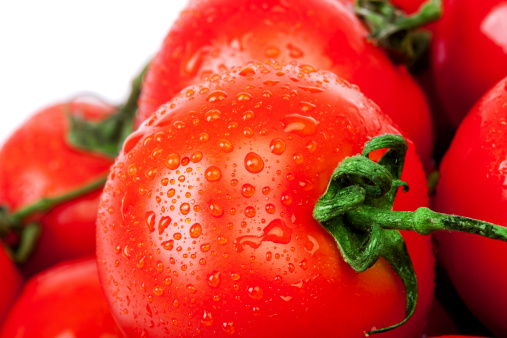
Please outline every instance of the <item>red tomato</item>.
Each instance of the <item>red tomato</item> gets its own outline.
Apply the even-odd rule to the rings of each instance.
[[[505,78],[482,98],[462,123],[449,150],[442,161],[435,205],[439,211],[457,214],[507,226],[507,78]],[[507,325],[505,319],[505,305],[507,301],[507,292],[503,291],[507,282],[507,269],[503,268],[507,259],[507,244],[478,236],[468,234],[443,232],[438,234],[438,255],[458,292],[472,312],[497,336],[507,336]]]
[[[394,66],[382,50],[367,42],[368,32],[352,11],[336,0],[298,0],[294,1],[276,0],[263,1],[253,0],[206,0],[190,2],[167,36],[161,49],[154,59],[146,76],[140,101],[139,121],[143,121],[161,105],[173,97],[183,88],[234,66],[240,66],[252,60],[263,61],[267,59],[293,60],[331,71],[357,85],[386,112],[415,143],[419,154],[425,164],[429,163],[433,144],[433,131],[430,111],[423,93],[403,66]]]
[[[99,274],[114,316],[127,335],[174,336],[239,334],[247,337],[288,336],[331,336],[364,337],[364,332],[398,323],[404,318],[405,298],[403,284],[383,258],[365,273],[357,274],[342,260],[334,238],[311,217],[314,204],[323,193],[333,170],[343,158],[360,153],[366,141],[379,134],[398,133],[391,120],[353,86],[329,72],[317,71],[309,66],[284,65],[273,61],[246,65],[185,89],[172,101],[164,105],[127,140],[113,168],[102,196],[97,224]],[[412,337],[421,332],[431,303],[433,284],[433,260],[429,238],[406,233],[407,244],[419,281],[419,300],[415,315],[404,325],[380,336]],[[398,208],[414,209],[427,203],[424,173],[411,143],[404,178],[413,189],[399,197]]]
[[[26,285],[21,295],[10,313],[0,334],[2,338],[16,337],[20,338],[69,337],[83,338],[92,337],[122,337],[121,331],[114,322],[102,292],[97,273],[97,267],[95,258],[86,258],[62,263],[33,277]]]
[[[444,2],[444,14],[437,26],[435,33],[432,51],[432,65],[437,89],[449,119],[456,127],[479,98],[507,74],[507,2],[503,0],[484,0],[480,1],[468,0],[449,0]]]
[[[0,304],[0,327],[1,327],[6,316],[12,305],[21,291],[23,285],[23,281],[20,274],[7,254],[3,247],[2,243],[0,241],[0,271],[1,281]]]
[[[81,100],[67,104],[60,104],[47,108],[30,118],[9,138],[0,151],[0,204],[7,205],[12,212],[16,212],[44,198],[60,196],[92,182],[107,174],[112,161],[104,157],[77,150],[67,145],[66,136],[69,128],[66,112],[71,111],[75,114],[81,114],[92,121],[103,118],[112,112],[113,107],[85,102]],[[54,208],[40,217],[43,232],[33,255],[23,268],[29,276],[62,260],[95,254],[95,223],[100,191],[98,190]]]

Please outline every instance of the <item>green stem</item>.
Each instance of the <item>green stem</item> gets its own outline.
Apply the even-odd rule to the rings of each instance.
[[[455,231],[475,234],[497,240],[507,241],[507,228],[483,221],[455,215],[444,214],[436,212],[424,207],[419,208],[414,211],[400,211],[384,210],[364,205],[347,213],[346,217],[348,222],[358,228],[364,230],[369,227],[364,224],[375,224],[386,230],[405,230],[414,231],[423,235],[428,235],[436,231],[441,230]]]
[[[387,0],[356,0],[356,13],[364,23],[370,32],[369,38],[376,44],[383,48],[397,61],[413,66],[428,48],[431,37],[430,33],[419,29],[425,25],[440,18],[442,14],[442,5],[441,0],[429,0],[421,6],[417,12],[411,15],[407,15],[402,11],[394,6]]]
[[[15,223],[19,223],[28,216],[37,212],[46,212],[55,207],[61,204],[79,197],[96,190],[102,187],[105,183],[107,179],[107,175],[99,178],[86,185],[79,187],[74,190],[59,196],[43,198],[34,203],[27,206],[21,209],[10,215],[11,220]]]

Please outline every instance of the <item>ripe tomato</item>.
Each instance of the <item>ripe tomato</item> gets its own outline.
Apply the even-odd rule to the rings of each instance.
[[[253,0],[206,0],[190,2],[168,34],[161,49],[153,60],[146,76],[139,104],[139,124],[161,105],[173,97],[183,88],[234,66],[240,66],[252,60],[263,61],[267,59],[293,60],[331,71],[357,85],[386,112],[415,143],[419,154],[425,165],[430,161],[433,143],[433,131],[430,111],[423,93],[403,66],[394,66],[380,48],[375,47],[366,40],[368,32],[352,11],[336,0],[298,0],[294,1],[276,0],[263,1]]]
[[[507,77],[501,81],[479,101],[462,123],[447,153],[442,161],[435,205],[437,210],[475,218],[507,226],[506,184],[507,180]],[[507,292],[503,292],[507,279],[507,269],[503,268],[507,257],[507,244],[468,234],[442,232],[437,234],[438,242],[438,255],[458,292],[472,312],[497,336],[507,336],[507,325],[505,321],[505,305],[507,301]]]
[[[480,97],[507,74],[507,2],[503,0],[485,0],[481,1],[467,0],[449,0],[444,2],[444,15],[436,27],[432,52],[432,64],[436,87],[440,98],[450,121],[457,127],[466,114]]]
[[[62,263],[33,277],[26,285],[20,297],[7,317],[5,324],[0,333],[0,337],[5,338],[16,337],[33,338],[56,337],[122,337],[121,331],[114,322],[106,302],[99,283],[95,258],[86,258]]]
[[[269,62],[265,64],[255,63],[212,77],[207,81],[187,88],[161,108],[128,138],[112,170],[102,196],[97,224],[97,250],[100,278],[114,316],[127,335],[174,336],[240,334],[246,336],[334,336],[361,337],[368,331],[398,323],[404,318],[405,298],[403,284],[383,258],[365,273],[357,274],[342,260],[334,238],[311,217],[314,204],[323,193],[335,166],[346,157],[359,153],[371,137],[386,133],[398,133],[391,120],[353,86],[329,72],[317,71],[313,67]],[[429,239],[413,234],[406,234],[407,245],[419,280],[419,300],[415,315],[404,325],[383,335],[412,337],[421,332],[431,302],[433,286],[433,258]],[[424,173],[411,143],[403,178],[414,188],[399,198],[397,207],[411,210],[427,203]]]
[[[6,316],[12,305],[21,291],[23,285],[23,281],[20,274],[17,270],[10,258],[7,254],[3,247],[2,243],[0,241],[0,275],[2,279],[1,282],[0,307],[0,327],[1,327]]]
[[[81,115],[90,120],[97,120],[105,117],[113,111],[112,107],[101,104],[78,100],[74,102],[55,105],[41,111],[28,120],[9,138],[0,151],[0,204],[7,206],[11,212],[15,213],[45,198],[57,197],[93,182],[107,173],[112,161],[107,158],[77,150],[68,145],[66,138],[69,127],[67,111]],[[95,223],[100,193],[100,188],[93,192],[62,204],[42,215],[35,215],[42,225],[42,233],[34,253],[23,268],[29,276],[62,260],[95,254]],[[29,217],[24,223],[31,221],[34,217]]]

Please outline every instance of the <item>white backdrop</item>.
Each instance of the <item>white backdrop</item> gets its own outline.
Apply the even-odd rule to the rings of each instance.
[[[38,0],[16,1],[0,0],[0,143],[4,142],[7,137],[29,116],[44,107],[84,92],[93,92],[114,104],[122,102],[127,96],[131,80],[157,51],[174,20],[185,5],[188,0],[146,0],[142,1],[98,0],[77,1],[51,0]]]

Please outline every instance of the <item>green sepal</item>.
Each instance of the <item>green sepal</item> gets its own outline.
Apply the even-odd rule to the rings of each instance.
[[[116,112],[100,122],[96,122],[88,121],[78,114],[68,113],[70,128],[67,139],[70,145],[82,150],[107,156],[113,158],[117,156],[127,136],[133,132],[133,121],[137,112],[137,102],[141,92],[141,86],[143,78],[148,66],[146,66],[140,74],[133,80],[130,94],[126,103],[118,107]]]
[[[429,0],[421,6],[417,12],[411,15],[407,15],[402,11],[394,6],[387,0],[356,0],[355,9],[357,14],[364,23],[370,32],[369,38],[372,42],[381,47],[397,62],[406,64],[412,68],[417,62],[426,52],[430,44],[431,38],[431,32],[419,28],[423,25],[436,20],[440,18],[442,14],[442,7],[441,0]]]
[[[417,278],[404,240],[399,231],[393,230],[386,230],[384,233],[384,243],[381,255],[390,265],[393,270],[400,278],[405,286],[406,298],[406,305],[405,318],[400,322],[385,328],[377,329],[367,333],[372,334],[379,333],[391,330],[402,325],[409,320],[414,313],[416,308],[418,296],[418,291]]]

